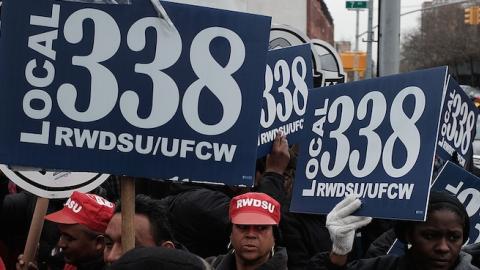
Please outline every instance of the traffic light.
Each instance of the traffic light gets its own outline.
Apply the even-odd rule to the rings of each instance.
[[[477,25],[480,24],[480,6],[476,6],[475,8],[474,6],[475,12],[474,12],[475,14],[476,23]]]
[[[344,52],[340,54],[340,55],[342,62],[343,67],[345,71],[365,71],[366,69],[366,53],[364,52]]]
[[[465,24],[471,24],[469,25],[473,24],[473,20],[474,16],[473,16],[474,11],[473,7],[468,7],[470,8],[465,8],[464,20]]]
[[[480,7],[472,6],[473,7],[465,8],[464,19],[465,24],[475,25],[479,23],[480,22],[479,17],[480,16],[479,11]]]

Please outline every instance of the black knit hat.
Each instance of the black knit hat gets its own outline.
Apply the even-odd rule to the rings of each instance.
[[[464,218],[463,233],[463,242],[465,243],[469,237],[470,227],[470,222],[469,217],[464,205],[454,196],[444,191],[437,191],[431,190],[430,195],[428,206],[428,212],[431,212],[433,210],[437,210],[446,208],[454,211],[460,215],[460,217]],[[414,227],[417,222],[407,221],[399,221],[395,227],[395,232],[398,239],[404,243],[407,243],[406,234]]]
[[[207,262],[195,255],[182,250],[160,247],[140,247],[129,251],[122,256],[122,257],[112,264],[109,270],[135,270],[139,269],[160,270],[198,270],[211,269]]]

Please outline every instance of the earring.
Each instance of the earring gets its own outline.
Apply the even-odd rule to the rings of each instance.
[[[273,257],[275,253],[274,248],[274,246],[272,246],[271,253],[271,257]]]
[[[230,240],[227,246],[227,250],[232,250],[232,253],[235,253],[235,249],[232,247],[231,240]]]

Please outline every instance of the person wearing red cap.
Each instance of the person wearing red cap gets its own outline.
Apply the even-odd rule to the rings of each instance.
[[[230,242],[232,249],[225,255],[207,259],[216,270],[226,270],[277,269],[275,270],[287,269],[287,256],[286,249],[282,247],[278,247],[274,244],[279,237],[278,225],[280,221],[281,212],[280,205],[277,201],[265,193],[250,192],[235,197],[230,201],[229,216],[232,226],[230,238]]]
[[[63,209],[45,216],[45,219],[56,223],[60,232],[60,238],[58,241],[57,246],[62,253],[66,262],[64,270],[79,270],[86,269],[91,270],[104,269],[103,252],[105,245],[104,234],[108,224],[114,213],[115,205],[102,197],[92,194],[88,194],[75,191],[64,205]],[[17,268],[22,267],[23,263],[20,259]]]

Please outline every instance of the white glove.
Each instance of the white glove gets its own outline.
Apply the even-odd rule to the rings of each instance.
[[[347,255],[352,249],[355,234],[355,230],[364,226],[371,222],[372,218],[370,217],[351,216],[351,214],[359,208],[362,202],[357,198],[352,196],[348,196],[337,204],[330,212],[327,216],[326,225],[329,231],[331,239],[333,243],[332,252],[338,255]]]

